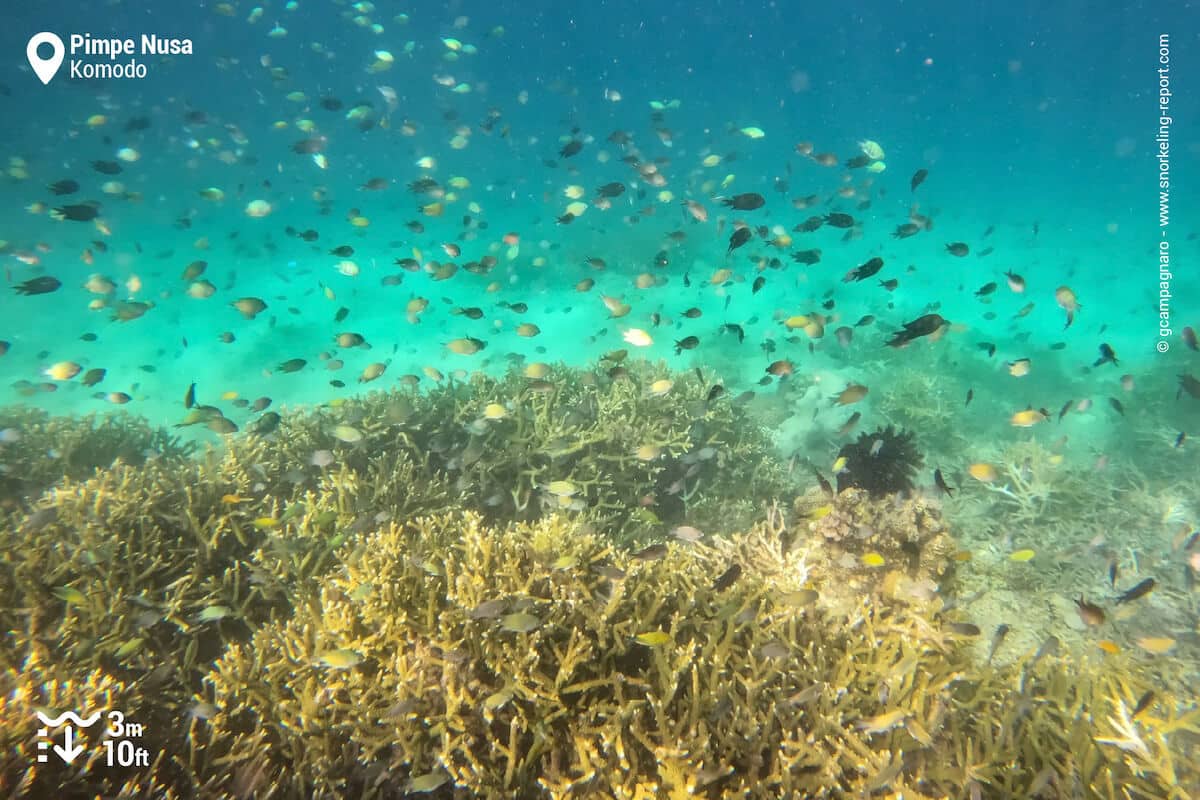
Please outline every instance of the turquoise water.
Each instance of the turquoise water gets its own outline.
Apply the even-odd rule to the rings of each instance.
[[[306,1],[290,4],[48,4],[14,13],[7,26],[0,223],[6,284],[1,305],[0,406],[35,406],[57,416],[127,411],[200,446],[220,448],[225,438],[189,416],[188,389],[243,431],[261,416],[246,405],[267,397],[273,412],[313,409],[372,391],[503,374],[537,361],[585,368],[621,348],[681,375],[699,368],[756,416],[804,493],[812,469],[832,478],[841,447],[853,436],[891,423],[912,432],[924,457],[912,491],[941,501],[962,553],[959,590],[985,633],[1008,623],[1011,641],[1032,650],[1050,634],[1091,657],[1098,639],[1113,640],[1134,659],[1168,661],[1181,687],[1195,686],[1198,641],[1196,444],[1200,398],[1179,389],[1182,376],[1200,376],[1200,357],[1184,329],[1200,325],[1196,191],[1200,120],[1183,76],[1197,74],[1195,9],[1181,2],[1103,11],[1080,4],[794,6],[790,4],[358,4]],[[72,79],[65,70],[43,87],[22,59],[27,37],[40,30],[137,37],[147,33],[191,39],[193,54],[143,58],[148,76],[137,80]],[[1160,225],[1157,144],[1161,33],[1171,38],[1170,225]],[[1122,614],[1118,631],[1094,632],[1076,619],[1072,601],[1083,594]],[[1160,335],[1158,253],[1166,240],[1172,261],[1170,335]],[[936,311],[947,323],[903,349],[885,345],[904,324]],[[1117,594],[1150,576],[1158,588],[1135,612],[1112,604]],[[98,220],[54,220],[53,207],[98,201]],[[1013,497],[1036,470],[1055,490],[1023,506]],[[189,297],[184,267],[203,260],[211,297]],[[806,218],[850,213],[855,227],[795,231]],[[45,275],[62,282],[56,291],[22,297],[14,287]],[[878,256],[884,268],[864,282],[844,282],[846,272]],[[139,319],[112,319],[122,300],[153,304]],[[830,402],[851,383],[870,389],[852,408]],[[719,199],[759,192],[762,208],[728,209]],[[466,336],[487,343],[476,355],[455,354],[446,344]],[[891,235],[916,212],[930,224],[907,239]],[[1148,656],[1144,635],[1174,640],[1169,656]],[[260,297],[267,309],[247,320],[230,303]],[[47,502],[40,487],[13,506],[18,515]],[[726,252],[737,224],[756,229],[745,246]],[[824,336],[807,334],[795,316],[822,316]],[[1071,324],[1055,292],[1065,287],[1078,299]],[[369,346],[339,347],[336,335],[359,333]],[[111,292],[83,288],[92,274],[112,280]],[[795,374],[781,381],[767,367],[788,359]],[[792,252],[820,249],[817,264],[795,263]],[[56,197],[46,186],[69,179],[79,187]],[[623,192],[603,203],[598,187],[617,182]],[[853,411],[863,415],[854,434],[838,433]],[[465,267],[488,256],[496,265],[478,275]],[[408,184],[428,177],[437,189],[413,194]],[[631,306],[614,319],[602,295]],[[957,494],[941,499],[935,468]],[[98,173],[95,160],[118,163],[119,174]],[[21,441],[20,427],[5,431],[5,446]],[[364,370],[382,364],[382,376],[361,382]],[[1012,575],[1030,549],[1029,575]],[[93,369],[106,371],[94,386],[81,381]],[[1099,364],[1103,344],[1118,361]],[[865,152],[869,166],[844,166]],[[826,167],[808,154],[836,155]]]

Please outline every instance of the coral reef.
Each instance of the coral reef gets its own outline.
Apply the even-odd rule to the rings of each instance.
[[[273,433],[237,435],[194,458],[163,434],[124,419],[136,443],[157,442],[159,458],[108,457],[114,444],[76,445],[80,474],[56,475],[22,455],[51,488],[0,515],[0,745],[0,794],[13,797],[282,798],[431,794],[442,797],[847,797],[888,791],[910,797],[1051,795],[1178,798],[1196,795],[1200,712],[1188,704],[1183,659],[1146,660],[1124,653],[1101,662],[1048,648],[996,664],[976,656],[977,629],[947,607],[955,545],[934,501],[918,496],[873,498],[868,488],[802,495],[786,510],[774,500],[793,495],[760,426],[701,377],[636,362],[621,372],[553,370],[541,383],[518,375],[447,382],[423,394],[393,391],[282,417]],[[120,709],[146,726],[154,760],[145,768],[51,769],[33,760],[35,710]],[[700,542],[625,548],[680,522],[707,529]],[[109,423],[32,422],[79,442]]]
[[[443,786],[476,797],[842,797],[887,789],[913,797],[955,796],[973,785],[984,796],[1028,796],[1040,786],[1085,786],[1089,796],[1185,797],[1197,778],[1167,746],[1172,734],[1200,730],[1200,713],[1162,697],[1151,715],[1128,719],[1146,680],[1042,657],[1028,657],[1009,670],[973,665],[957,631],[907,604],[860,596],[843,611],[830,606],[825,591],[838,592],[839,568],[822,559],[822,543],[783,551],[777,532],[764,525],[710,549],[671,545],[660,561],[634,560],[576,522],[553,516],[530,526],[490,529],[471,514],[423,518],[384,528],[347,554],[345,568],[327,575],[318,602],[291,620],[262,626],[249,643],[231,647],[209,676],[215,707],[201,760],[256,775],[255,791],[281,797],[391,795]],[[742,570],[732,583],[712,579],[735,562]]]
[[[935,586],[951,574],[957,547],[942,517],[940,508],[935,501],[922,496],[877,500],[865,489],[849,488],[831,498],[815,490],[796,498],[793,509],[812,535],[819,536],[828,548],[828,557],[842,568],[848,577],[857,571],[869,573],[885,566],[902,569],[913,581],[928,581]],[[871,563],[867,555],[879,558]]]
[[[90,415],[82,417],[53,417],[41,409],[22,407],[0,408],[0,481],[0,507],[12,507],[22,497],[34,497],[63,478],[78,480],[88,477],[98,468],[107,467],[116,462],[139,465],[152,458],[178,459],[193,453],[194,447],[162,429],[152,427],[143,419],[128,414]]]

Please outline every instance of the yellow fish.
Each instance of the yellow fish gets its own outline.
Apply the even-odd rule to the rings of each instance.
[[[1035,551],[1031,549],[1021,549],[1010,554],[1009,558],[1011,561],[1023,563],[1032,560],[1035,555]]]
[[[870,552],[862,555],[862,561],[866,566],[874,568],[883,566],[885,563],[885,559],[881,554],[874,552]]]
[[[637,642],[645,646],[652,647],[656,647],[665,645],[673,641],[671,637],[668,633],[660,631],[655,631],[638,634],[634,637]]]
[[[999,477],[996,468],[990,464],[984,463],[975,463],[968,466],[968,473],[974,478],[982,482],[993,482]]]
[[[1026,410],[1014,413],[1010,419],[1011,426],[1019,427],[1031,427],[1046,420],[1047,416],[1039,410],[1033,409],[1026,409]]]
[[[1143,637],[1137,640],[1138,646],[1147,652],[1153,654],[1164,654],[1172,650],[1175,646],[1176,640],[1169,637]]]

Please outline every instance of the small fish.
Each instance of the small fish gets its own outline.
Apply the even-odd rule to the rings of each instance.
[[[661,631],[655,631],[651,632],[641,633],[634,636],[635,641],[647,647],[659,647],[673,642],[672,637],[668,633]]]
[[[632,559],[644,562],[648,562],[660,560],[668,554],[668,548],[666,544],[658,543],[649,546],[635,553],[631,557]]]
[[[1064,329],[1069,328],[1073,322],[1076,311],[1080,310],[1083,307],[1078,303],[1076,295],[1070,287],[1064,285],[1057,288],[1055,292],[1056,303],[1063,309],[1066,315],[1066,322]]]
[[[862,556],[861,560],[864,565],[872,568],[876,568],[884,566],[886,562],[885,558],[880,554],[876,552],[868,552]]]
[[[935,484],[937,488],[948,496],[953,496],[953,491],[946,483],[939,467],[934,473]]]
[[[990,646],[987,658],[985,663],[990,665],[999,647],[1011,629],[1007,624],[1000,624],[996,629],[993,635]]]
[[[1115,589],[1115,585],[1119,571],[1118,559],[1114,558],[1110,560],[1108,567],[1108,575],[1110,582],[1110,587]]]
[[[1106,619],[1106,615],[1102,608],[1094,604],[1088,602],[1081,597],[1075,601],[1078,614],[1082,622],[1087,626],[1091,627],[1098,626],[1104,623]]]
[[[501,618],[501,629],[507,631],[519,633],[527,633],[532,631],[541,625],[541,620],[537,617],[531,614],[523,612],[517,612],[506,615]]]
[[[886,732],[903,723],[911,714],[904,709],[895,709],[893,711],[860,720],[856,723],[856,727],[867,735],[877,734]]]
[[[1006,271],[1004,274],[1007,280],[1008,286],[1013,293],[1024,293],[1026,286],[1025,279],[1021,276],[1010,271]]]
[[[1152,578],[1146,578],[1130,589],[1119,595],[1116,600],[1116,604],[1120,605],[1142,597],[1153,591],[1156,586],[1156,581]]]
[[[1153,690],[1147,690],[1140,698],[1132,710],[1130,714],[1131,719],[1135,718],[1150,706],[1154,701],[1156,696]]]
[[[1110,397],[1109,400],[1110,406],[1122,416],[1126,415],[1125,413],[1123,405],[1116,397]]]
[[[973,388],[969,388],[967,393],[965,402],[964,407],[969,406],[974,396]]]
[[[928,175],[928,169],[921,168],[914,173],[910,180],[910,192],[915,192],[916,188],[922,184],[926,179]]]
[[[1120,364],[1115,353],[1111,346],[1106,343],[1101,343],[1099,346],[1100,357],[1093,363],[1093,367],[1098,367],[1106,363],[1110,363],[1116,366]]]
[[[344,648],[325,652],[314,659],[314,663],[333,669],[349,669],[363,662],[363,655],[352,649]]]
[[[733,563],[729,568],[718,577],[711,587],[711,591],[718,592],[728,588],[739,578],[742,573],[742,567],[737,563]]]

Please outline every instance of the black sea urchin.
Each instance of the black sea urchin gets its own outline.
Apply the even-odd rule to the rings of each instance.
[[[898,432],[890,425],[885,429],[881,428],[872,433],[863,433],[853,442],[844,446],[838,456],[846,458],[845,466],[838,476],[838,492],[854,486],[863,489],[873,496],[880,497],[899,492],[908,492],[914,488],[913,479],[923,463],[923,458],[916,448],[911,433],[903,431]]]

